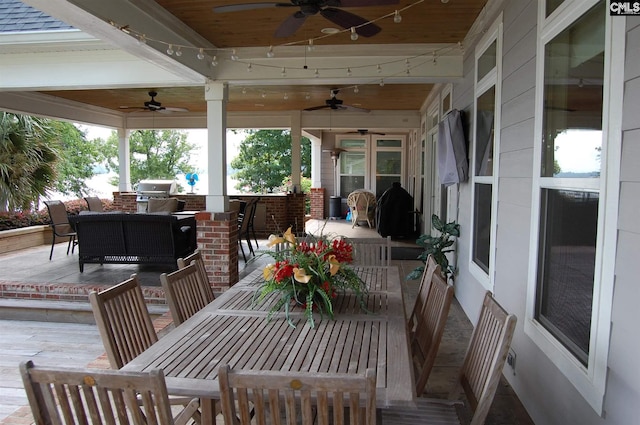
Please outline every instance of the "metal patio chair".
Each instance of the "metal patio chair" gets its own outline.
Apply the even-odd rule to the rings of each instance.
[[[56,238],[68,238],[67,256],[70,250],[73,255],[75,247],[77,244],[76,238],[77,234],[69,222],[68,215],[64,203],[58,200],[52,200],[50,201],[44,201],[51,221],[50,225],[53,231],[53,236],[49,259],[50,261],[52,258],[53,250],[56,242]]]

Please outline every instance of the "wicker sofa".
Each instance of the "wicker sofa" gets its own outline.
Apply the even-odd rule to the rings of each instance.
[[[69,221],[77,232],[80,272],[83,272],[85,263],[152,264],[176,264],[177,258],[183,257],[192,253],[196,248],[196,222],[193,216],[176,216],[169,214],[133,214],[117,212],[119,213],[89,213],[70,217]]]

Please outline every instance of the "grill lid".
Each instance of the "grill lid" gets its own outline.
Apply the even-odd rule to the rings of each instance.
[[[166,194],[166,195],[174,193],[176,190],[176,182],[173,180],[141,180],[138,184],[137,193],[141,194],[142,193],[149,195],[154,194],[158,195],[162,194]]]

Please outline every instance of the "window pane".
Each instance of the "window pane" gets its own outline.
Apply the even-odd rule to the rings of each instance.
[[[348,139],[341,139],[339,143],[341,148],[364,148],[365,146],[365,140],[363,139],[354,139],[356,140]]]
[[[401,148],[402,146],[402,141],[400,140],[377,140],[376,143],[377,147],[396,147]]]
[[[451,108],[451,95],[452,94],[448,93],[443,97],[442,102],[442,111],[445,112],[449,111]]]
[[[477,99],[477,118],[475,156],[475,175],[480,176],[493,176],[493,158],[494,136],[494,122],[495,100],[495,87],[491,87]]]
[[[547,17],[557,9],[564,1],[565,0],[546,0],[545,8],[546,16]]]
[[[402,152],[390,152],[380,151],[376,153],[376,174],[394,174],[401,175],[402,157]]]
[[[402,181],[400,176],[376,176],[376,198],[380,197],[387,189],[391,188],[393,183]]]
[[[596,248],[597,221],[599,196],[597,193],[543,189],[541,203],[540,250],[538,269],[538,287],[536,305],[536,319],[541,323],[586,365],[589,349]]]
[[[494,40],[493,42],[481,56],[478,60],[478,72],[477,81],[481,81],[492,69],[496,67],[496,57],[497,41]]]
[[[352,174],[365,175],[365,153],[347,152],[343,152],[340,156],[340,171],[342,175]]]
[[[565,177],[579,178],[599,176],[601,167],[603,91],[604,65],[604,47],[605,7],[603,1],[577,21],[574,25],[566,29],[545,46],[545,57],[543,131],[541,177]]]
[[[488,184],[479,184],[475,184],[474,219],[473,252],[473,261],[488,274],[489,272],[489,261],[491,229],[491,217],[492,185]]]
[[[357,189],[364,189],[364,176],[342,176],[340,180],[340,196],[343,198],[347,198],[349,194],[353,191]]]

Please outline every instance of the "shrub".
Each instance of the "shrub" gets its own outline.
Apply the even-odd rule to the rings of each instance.
[[[38,211],[12,212],[0,212],[0,231],[20,228],[37,225],[44,225],[51,223],[46,207]],[[68,214],[73,215],[77,215],[81,211],[88,210],[86,202],[82,199],[78,199],[64,202]],[[113,202],[110,200],[101,199],[105,211],[109,211],[113,210]]]

